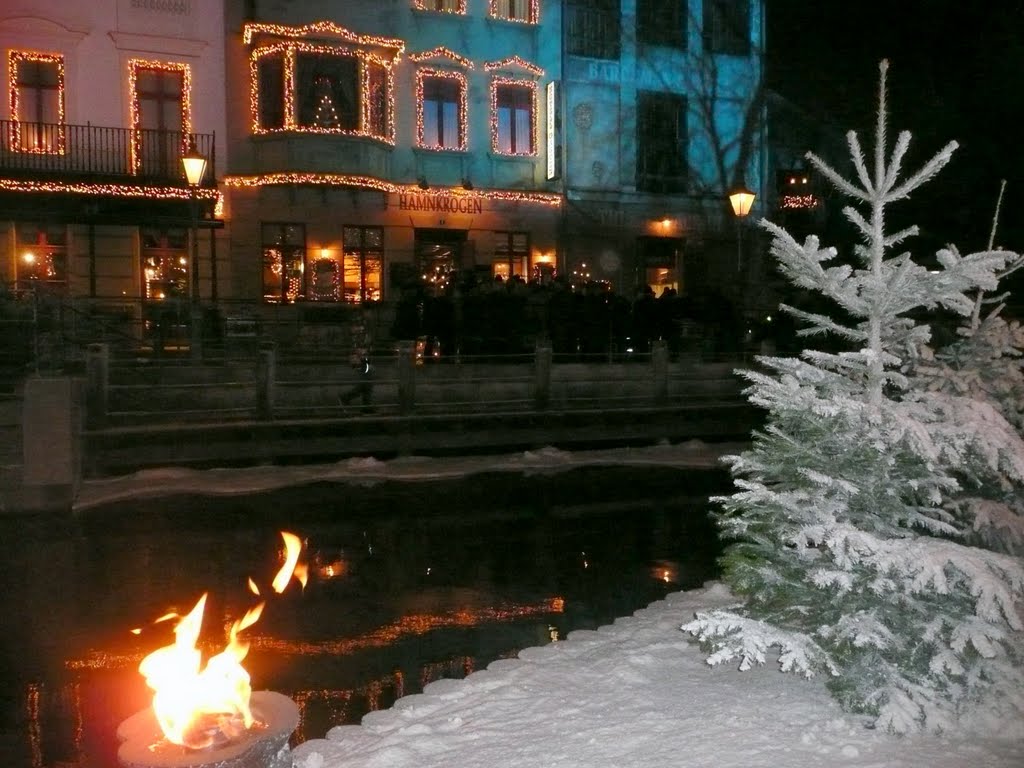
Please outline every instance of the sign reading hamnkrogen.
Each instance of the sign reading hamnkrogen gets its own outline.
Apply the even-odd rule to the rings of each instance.
[[[483,201],[481,197],[433,195],[426,195],[399,193],[398,198],[399,210],[476,214],[483,213]]]

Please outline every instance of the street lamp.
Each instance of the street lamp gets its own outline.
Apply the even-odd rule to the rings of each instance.
[[[196,149],[195,134],[189,136],[188,150],[182,156],[181,161],[190,190],[190,196],[192,219],[191,265],[192,287],[192,302],[198,302],[199,298],[198,236],[198,189],[206,170],[207,159]]]
[[[742,258],[742,229],[741,220],[749,214],[755,199],[755,193],[746,188],[745,184],[741,180],[728,195],[729,200],[737,222],[737,271],[741,270]]]

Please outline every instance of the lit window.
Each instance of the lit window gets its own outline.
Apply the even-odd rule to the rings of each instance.
[[[305,274],[306,250],[305,243],[305,228],[304,224],[284,223],[263,223],[262,228],[263,282],[263,291],[264,301],[275,303],[289,303],[305,297]]]
[[[529,233],[525,232],[501,231],[494,231],[494,254],[492,266],[494,276],[499,276],[506,282],[515,277],[526,279],[530,247]]]
[[[8,65],[13,124],[11,151],[63,154],[65,148],[64,101],[64,63],[62,55],[17,51],[10,51]]]
[[[529,23],[538,23],[538,0],[489,0],[489,14],[492,18]]]
[[[371,226],[347,226],[343,228],[344,256],[342,298],[344,302],[361,304],[367,301],[378,301],[382,299],[383,249],[383,228]]]
[[[432,149],[464,150],[466,146],[465,126],[466,106],[466,78],[461,73],[427,69],[417,71],[418,143],[420,147]]]
[[[466,0],[414,0],[413,4],[415,9],[443,12],[464,15],[466,12]]]
[[[160,301],[187,296],[189,290],[187,244],[186,230],[182,229],[161,230],[145,228],[140,231],[141,248],[142,298],[147,301]]]
[[[67,285],[67,237],[66,228],[60,225],[47,225],[24,222],[20,222],[16,225],[18,246],[17,273],[17,283],[20,288],[28,288],[43,282],[59,289]]]
[[[534,82],[496,78],[492,82],[492,149],[497,153],[508,155],[534,155],[536,151],[535,143],[537,99],[537,89]]]

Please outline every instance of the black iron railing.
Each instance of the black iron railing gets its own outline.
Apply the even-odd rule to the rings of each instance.
[[[129,184],[156,184],[188,186],[180,159],[187,150],[189,135],[180,131],[157,130],[0,120],[0,176],[26,180],[87,179],[104,179]],[[196,149],[208,159],[203,186],[214,186],[216,177],[214,134],[195,134]]]

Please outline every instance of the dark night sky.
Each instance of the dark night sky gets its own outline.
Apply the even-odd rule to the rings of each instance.
[[[767,86],[814,115],[845,130],[855,129],[865,144],[871,145],[877,96],[878,62],[885,57],[891,62],[888,75],[890,146],[899,131],[908,129],[914,136],[905,169],[915,168],[952,139],[961,144],[953,160],[934,181],[921,189],[912,205],[923,230],[944,241],[956,242],[965,252],[985,246],[1001,178],[1007,180],[997,244],[1024,252],[1024,0],[998,0],[978,3],[955,0],[827,0],[767,0]]]

